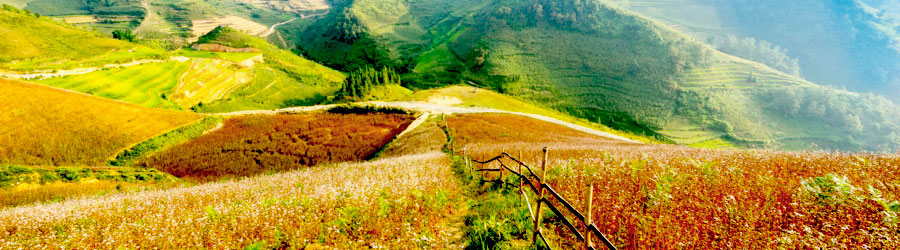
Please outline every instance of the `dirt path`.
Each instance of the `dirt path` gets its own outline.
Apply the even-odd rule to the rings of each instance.
[[[299,19],[305,19],[313,17],[320,16],[328,14],[328,12],[325,13],[309,15],[308,16],[303,14],[298,18],[293,18],[289,20],[272,25],[269,29],[265,34],[261,35],[261,37],[266,37],[274,33],[277,27],[282,25],[287,24]]]
[[[65,70],[47,71],[42,71],[23,73],[0,73],[0,77],[11,79],[21,79],[28,80],[38,78],[48,78],[65,76],[86,74],[105,69],[129,67],[150,63],[166,62],[166,60],[148,59],[143,60],[138,60],[127,63],[115,64],[108,64],[101,67],[93,67],[69,69]]]
[[[274,33],[276,28],[279,26],[298,20],[298,18],[293,18],[289,20],[275,24],[269,28],[269,30],[264,34],[260,36],[262,37],[266,37]]]
[[[135,34],[136,33],[140,30],[145,29],[150,25],[149,22],[156,19],[155,14],[152,10],[147,0],[141,0],[141,4],[142,6],[145,10],[145,14],[144,19],[143,19],[138,27],[134,29]]]
[[[636,141],[620,136],[596,130],[590,128],[549,117],[540,115],[518,112],[514,112],[487,108],[459,107],[420,102],[388,102],[375,101],[369,102],[354,103],[360,105],[373,105],[381,107],[389,107],[400,108],[424,113],[437,114],[466,114],[489,113],[498,113],[524,116],[540,120],[565,126],[575,130],[602,137],[634,143],[641,143]],[[275,114],[282,113],[323,111],[339,105],[333,104],[331,105],[322,105],[302,107],[297,107],[275,110],[242,111],[227,113],[222,113],[218,115],[233,116],[259,114]]]

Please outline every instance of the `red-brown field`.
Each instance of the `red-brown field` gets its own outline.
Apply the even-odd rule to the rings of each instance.
[[[201,116],[193,113],[147,108],[121,102],[113,101],[34,84],[25,83],[0,79],[0,164],[55,165],[104,165],[109,157],[126,147],[182,125],[198,120]]]
[[[594,187],[592,215],[601,231],[622,249],[668,248],[719,249],[825,248],[894,249],[900,247],[900,206],[896,202],[900,197],[900,157],[890,155],[833,153],[829,152],[784,152],[760,150],[708,150],[666,145],[647,145],[620,143],[578,132],[560,126],[526,118],[506,115],[460,115],[447,119],[458,152],[464,148],[476,159],[488,159],[505,150],[515,155],[524,148],[524,161],[535,168],[540,165],[540,147],[549,147],[548,184],[583,211],[586,188],[590,182]],[[566,248],[573,247],[575,240],[562,226],[548,226],[558,234],[568,236],[550,240]]]
[[[290,170],[324,163],[365,160],[390,141],[399,133],[404,130],[414,117],[409,115],[377,114],[353,115],[331,114],[306,114],[308,115],[241,116],[227,119],[223,128],[181,145],[166,150],[150,157],[139,165],[155,168],[185,179],[204,181],[215,180],[224,177],[249,176],[254,174]]]

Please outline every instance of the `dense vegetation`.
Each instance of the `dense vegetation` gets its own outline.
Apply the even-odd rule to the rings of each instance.
[[[400,76],[391,68],[386,67],[379,70],[367,66],[350,73],[348,77],[344,81],[339,92],[337,93],[336,98],[344,100],[360,100],[372,95],[372,92],[381,89],[395,87],[399,87],[401,84]]]
[[[380,2],[356,0],[340,2],[329,16],[308,27],[299,43],[301,53],[336,68],[356,69],[361,62],[378,66],[394,65],[403,76],[405,87],[416,89],[466,83],[486,87],[515,96],[617,129],[655,137],[659,140],[703,146],[738,145],[803,149],[813,147],[848,150],[895,150],[900,142],[887,136],[900,127],[898,121],[887,116],[898,107],[876,96],[850,93],[830,88],[821,88],[796,76],[801,71],[789,52],[760,40],[729,37],[711,41],[724,50],[765,64],[729,56],[679,32],[600,1],[523,1],[509,0],[489,2],[452,1]],[[806,93],[821,97],[817,103],[827,107],[825,112],[816,110],[801,118],[769,103],[782,91]],[[862,122],[875,121],[880,124],[871,129],[848,125],[857,118]],[[779,72],[766,64],[785,71]]]
[[[269,172],[290,170],[327,163],[365,160],[389,142],[411,122],[412,117],[407,115],[369,114],[364,115],[316,114],[305,115],[247,116],[227,119],[224,126],[220,129],[183,144],[170,148],[141,161],[138,165],[158,169],[182,178],[191,180],[210,181],[217,180],[223,177],[237,177]]]
[[[460,115],[446,118],[456,149],[466,147],[468,153],[476,159],[489,159],[504,151],[514,153],[521,151],[525,163],[537,167],[541,161],[540,147],[549,146],[549,161],[547,167],[547,183],[573,204],[585,204],[586,185],[594,185],[592,217],[600,230],[622,249],[647,248],[838,248],[849,246],[880,248],[895,248],[900,246],[897,219],[900,209],[898,157],[888,155],[805,152],[750,151],[693,149],[679,146],[628,144],[591,136],[549,123],[507,115]],[[508,238],[495,238],[504,241],[529,238],[531,234],[516,233],[515,221],[521,221],[522,213],[513,211],[491,220],[509,222],[492,224],[486,229]],[[574,248],[576,243],[566,227],[551,216],[546,220],[551,242],[561,248]]]
[[[0,164],[57,165],[105,165],[108,158],[127,146],[147,139],[164,132],[200,119],[200,115],[184,112],[152,109],[110,100],[98,98],[33,84],[4,80],[0,80],[0,124],[3,124],[3,133],[0,133]]]

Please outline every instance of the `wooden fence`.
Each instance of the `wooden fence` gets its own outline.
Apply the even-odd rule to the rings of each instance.
[[[599,240],[609,249],[616,249],[614,245],[601,233],[592,221],[591,214],[591,201],[593,197],[593,185],[587,186],[587,200],[585,208],[588,213],[583,214],[550,186],[544,182],[548,153],[547,148],[543,148],[543,158],[539,172],[540,176],[530,167],[516,158],[505,152],[493,158],[483,161],[470,159],[463,149],[463,155],[466,159],[467,170],[473,170],[480,173],[483,177],[485,172],[499,172],[499,179],[491,181],[507,185],[518,186],[534,222],[534,232],[533,239],[535,244],[539,238],[549,247],[541,229],[541,213],[544,205],[559,217],[561,221],[578,240],[583,243],[586,249],[595,249],[593,243],[592,236]],[[577,224],[573,224],[550,200],[558,202],[575,217]],[[538,198],[535,211],[532,209],[526,190],[531,190]],[[506,182],[503,178],[505,171],[518,177],[518,183],[511,184]],[[484,166],[494,162],[499,163],[500,168],[484,168]],[[505,164],[503,160],[510,160],[515,166],[516,170]],[[469,164],[470,160],[476,163],[471,168]]]

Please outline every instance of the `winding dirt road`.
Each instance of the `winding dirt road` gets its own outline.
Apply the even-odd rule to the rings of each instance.
[[[485,108],[467,107],[458,107],[422,102],[392,102],[372,101],[368,102],[353,103],[357,105],[372,105],[380,107],[386,107],[399,108],[423,113],[438,114],[465,114],[488,113],[498,113],[524,116],[543,121],[561,125],[576,130],[590,134],[611,139],[634,143],[641,143],[636,141],[620,136],[596,130],[586,127],[545,116],[533,114]],[[298,113],[318,111],[322,111],[337,106],[337,104],[323,105],[300,107],[296,107],[274,110],[266,110],[244,111],[217,114],[217,115],[232,116],[263,114],[272,115],[282,113]]]
[[[300,19],[305,19],[313,17],[320,16],[327,14],[329,13],[327,12],[325,13],[316,14],[310,15],[305,15],[301,14],[301,17],[297,18],[293,18],[289,20],[272,25],[266,33],[262,35],[259,36],[263,37],[266,37],[274,33],[277,27],[294,21]]]

